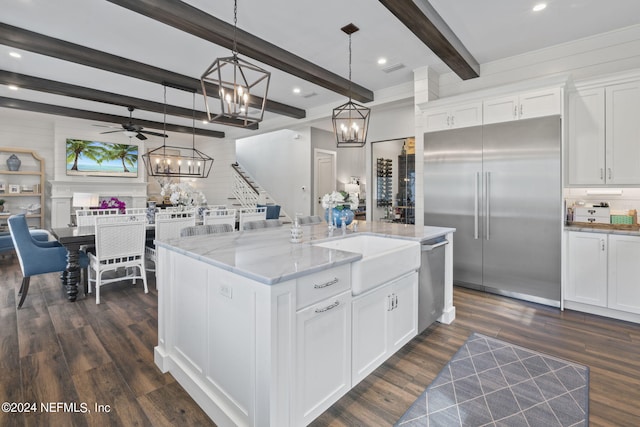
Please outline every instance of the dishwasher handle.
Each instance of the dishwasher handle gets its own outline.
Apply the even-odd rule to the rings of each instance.
[[[431,251],[437,248],[448,244],[449,242],[448,240],[444,240],[437,243],[430,245],[421,245],[421,251],[425,252],[427,251]]]

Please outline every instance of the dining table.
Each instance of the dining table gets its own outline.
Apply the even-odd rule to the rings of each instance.
[[[69,301],[76,301],[78,294],[78,284],[80,280],[80,273],[81,269],[79,261],[81,247],[91,247],[95,246],[95,227],[91,225],[89,226],[78,226],[58,227],[50,229],[51,233],[68,251],[66,268],[62,275],[62,282],[66,289],[67,297]],[[149,224],[146,229],[146,238],[147,242],[153,242],[155,235],[155,228],[153,224]]]

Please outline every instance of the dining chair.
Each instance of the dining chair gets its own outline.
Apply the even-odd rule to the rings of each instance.
[[[203,212],[203,225],[216,224],[229,224],[234,230],[236,223],[236,216],[237,212],[236,209],[208,209]]]
[[[248,221],[244,223],[244,230],[267,228],[278,227],[283,225],[281,220],[277,219],[265,219],[267,220]]]
[[[76,225],[80,227],[83,226],[93,226],[95,223],[95,218],[99,216],[114,215],[119,215],[119,209],[84,209],[82,210],[76,210]]]
[[[31,276],[56,272],[61,272],[65,270],[67,266],[67,257],[68,253],[66,248],[56,241],[43,241],[33,238],[31,234],[24,214],[13,215],[8,218],[8,223],[13,244],[19,260],[23,278],[18,294],[20,298],[17,308],[21,308],[26,298],[29,288]],[[88,264],[87,255],[81,251],[79,260],[80,268],[86,268]]]
[[[146,223],[143,215],[115,215],[96,218],[95,231],[95,254],[89,254],[88,282],[88,292],[92,294],[92,284],[95,283],[96,295],[96,304],[100,304],[100,289],[103,285],[131,278],[134,282],[138,279],[143,279],[145,294],[148,290],[145,268],[145,249]],[[123,268],[126,272],[126,276],[104,277],[104,273],[111,272],[116,273]],[[92,270],[96,275],[92,278]]]
[[[223,224],[213,224],[201,225],[189,226],[182,229],[180,233],[180,237],[190,237],[195,236],[233,232],[235,231],[234,227],[227,223]]]
[[[303,225],[308,224],[322,223],[322,219],[320,216],[314,215],[312,216],[303,216],[298,218],[299,224]]]
[[[147,211],[147,210],[146,206],[145,208],[126,208],[125,210],[125,214],[142,214],[146,215]]]
[[[180,237],[181,230],[186,227],[194,226],[196,221],[195,210],[191,210],[189,211],[156,213],[155,226],[155,240],[165,241],[169,239]],[[147,260],[153,262],[153,268],[147,266],[147,271],[155,271],[156,255],[155,246],[151,246],[147,245],[145,249],[145,255]]]
[[[239,209],[239,230],[244,230],[244,224],[245,222],[262,220],[266,220],[266,207],[259,207],[245,208]]]

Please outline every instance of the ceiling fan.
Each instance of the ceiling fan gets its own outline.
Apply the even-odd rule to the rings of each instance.
[[[93,126],[115,128],[119,130],[101,132],[101,134],[105,134],[118,132],[122,132],[130,138],[135,137],[141,140],[146,140],[147,138],[144,134],[163,137],[165,138],[168,137],[166,134],[162,133],[143,130],[143,127],[132,122],[132,112],[134,111],[134,107],[128,107],[129,115],[129,122],[123,123],[119,126],[113,126],[95,125]]]

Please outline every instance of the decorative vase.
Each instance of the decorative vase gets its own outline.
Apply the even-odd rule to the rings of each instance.
[[[9,171],[18,171],[21,165],[21,160],[14,154],[13,154],[7,158],[6,163]]]
[[[352,222],[355,216],[354,212],[350,209],[346,208],[341,209],[335,208],[330,209],[325,209],[325,220],[329,223],[333,222],[336,227],[341,227],[344,217],[345,224],[348,225]],[[332,219],[329,218],[329,212],[331,212]]]

